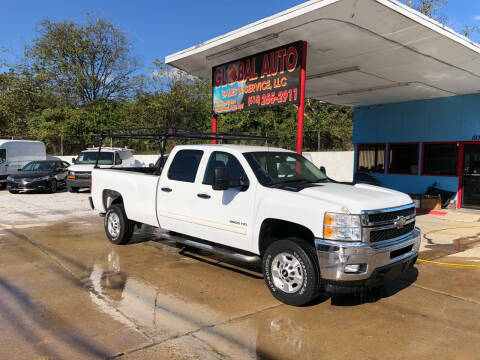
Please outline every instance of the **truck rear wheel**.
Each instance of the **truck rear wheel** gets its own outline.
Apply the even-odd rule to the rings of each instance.
[[[128,219],[125,212],[124,208],[122,204],[114,204],[109,207],[104,218],[104,225],[106,234],[110,242],[117,245],[127,244],[131,239],[133,235],[134,227],[134,222]]]
[[[314,300],[318,295],[321,281],[320,274],[314,247],[303,239],[295,237],[289,237],[284,239],[273,242],[267,249],[263,257],[263,271],[265,281],[273,296],[283,303],[294,306],[302,306]]]

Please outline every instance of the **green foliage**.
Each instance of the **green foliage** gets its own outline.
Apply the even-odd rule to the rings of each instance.
[[[439,13],[439,10],[449,2],[446,0],[405,0],[406,4],[427,16],[435,19],[440,22],[444,24],[447,22],[447,18]]]
[[[32,45],[26,53],[27,58],[32,59],[34,71],[44,77],[52,90],[67,104],[73,105],[84,104],[101,99],[112,99],[126,96],[132,90],[131,76],[138,67],[135,57],[130,56],[131,43],[119,28],[101,18],[87,17],[84,24],[80,25],[72,21],[54,22],[47,19],[42,21],[38,28],[39,37],[35,38]]]
[[[38,29],[38,36],[27,50],[25,61],[0,74],[0,137],[8,136],[41,140],[46,143],[48,154],[74,154],[89,146],[96,146],[97,139],[93,134],[112,127],[133,127],[164,126],[203,131],[211,131],[212,105],[212,91],[210,81],[195,78],[179,70],[167,66],[159,61],[155,61],[149,77],[135,77],[136,61],[130,56],[131,44],[120,29],[103,19],[89,17],[83,25],[68,21],[60,22],[42,21]],[[274,145],[295,149],[297,126],[297,107],[292,105],[251,111],[240,112],[219,116],[218,130],[224,132],[239,132],[271,136],[279,139]],[[321,149],[342,150],[351,149],[352,112],[350,108],[324,104],[314,100],[306,100],[304,127],[304,149],[315,150],[319,147],[318,134],[320,130]],[[115,139],[114,146],[128,146],[139,152],[158,152],[158,145],[138,140],[120,141]]]

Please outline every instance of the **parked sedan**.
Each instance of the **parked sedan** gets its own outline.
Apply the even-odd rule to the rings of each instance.
[[[55,193],[59,187],[65,187],[66,183],[67,170],[70,165],[68,162],[57,160],[43,160],[39,161],[33,161],[24,166],[23,168],[18,170],[18,173],[11,175],[7,177],[7,188],[10,193],[17,193],[21,191],[47,191],[53,193]]]

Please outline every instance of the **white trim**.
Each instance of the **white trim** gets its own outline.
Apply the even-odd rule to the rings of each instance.
[[[240,234],[245,235],[247,234],[247,230],[246,226],[244,226],[233,224],[226,224],[222,222],[213,221],[201,218],[183,215],[162,210],[158,210],[158,215],[166,217],[173,219],[187,222],[199,225],[207,226]]]
[[[343,0],[312,0],[263,19],[199,44],[166,56],[164,61],[168,64],[173,62],[205,51],[228,42],[267,28],[277,24],[332,4]],[[459,34],[453,30],[409,7],[394,0],[371,0],[383,5],[412,20],[442,35],[463,45],[473,51],[480,54],[480,46],[474,42]]]
[[[312,0],[281,12],[265,18],[242,27],[199,44],[169,55],[165,56],[165,63],[170,63],[175,61],[201,52],[255,32],[304,14],[329,5],[342,0]]]
[[[475,52],[480,54],[480,45],[477,43],[458,33],[452,29],[408,6],[396,0],[373,0],[411,19],[432,30],[437,32],[446,37],[461,44]]]

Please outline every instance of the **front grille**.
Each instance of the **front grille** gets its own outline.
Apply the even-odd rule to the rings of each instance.
[[[415,209],[416,208],[413,207],[405,209],[389,212],[385,212],[372,214],[368,214],[368,219],[369,223],[375,223],[388,221],[392,221],[396,220],[399,216],[409,217],[415,214]]]
[[[409,233],[413,231],[415,227],[415,222],[406,225],[402,228],[399,229],[395,227],[393,228],[381,230],[372,230],[370,233],[370,242],[373,243],[396,238]]]
[[[75,172],[75,176],[77,180],[86,179],[90,179],[91,175],[91,173],[89,172]]]

